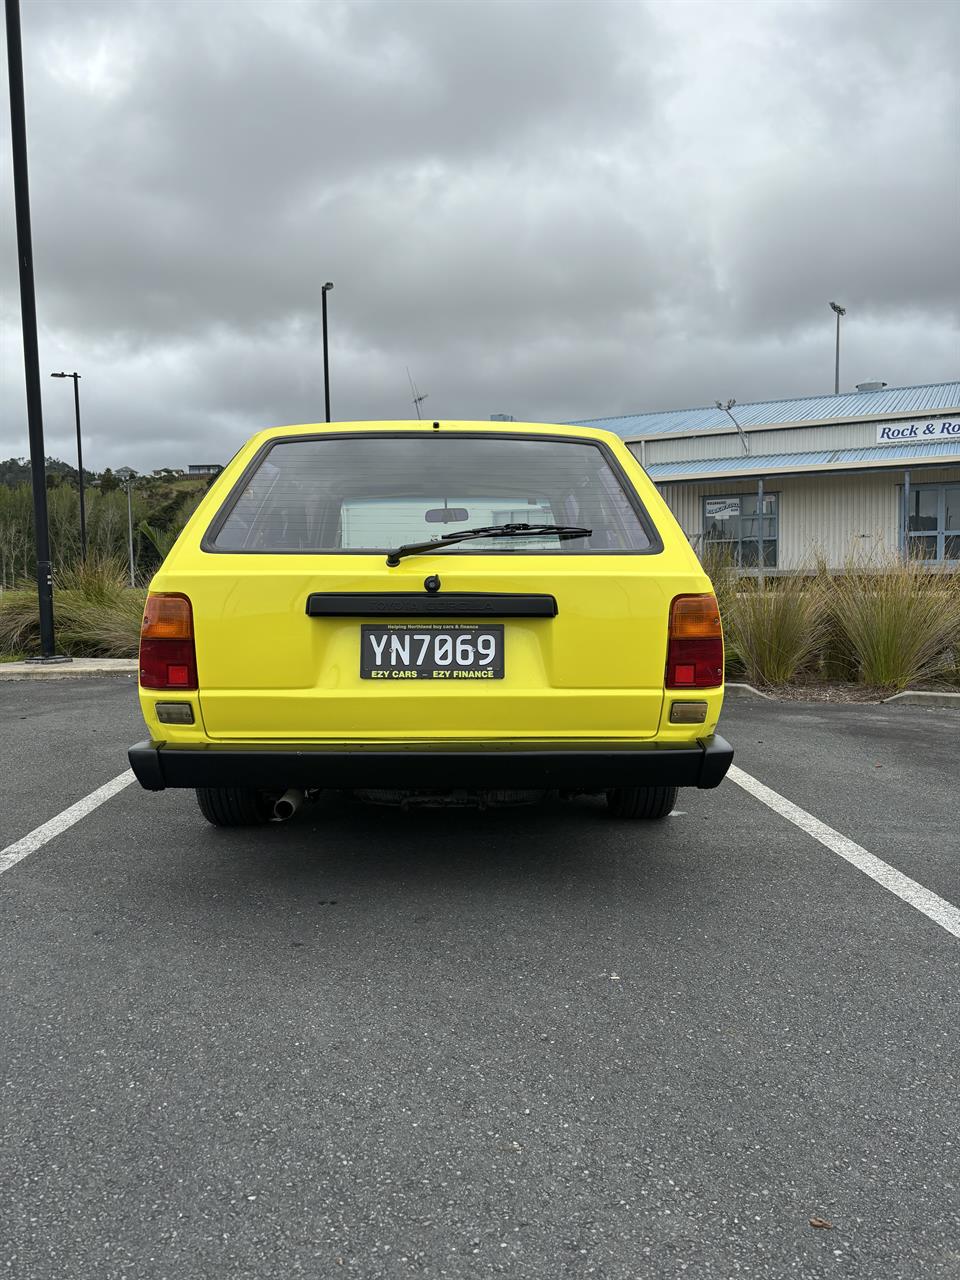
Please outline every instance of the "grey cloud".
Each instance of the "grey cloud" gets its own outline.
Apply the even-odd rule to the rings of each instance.
[[[318,288],[330,277],[334,412],[349,417],[408,415],[407,364],[441,416],[484,416],[493,411],[559,419],[705,402],[722,393],[747,398],[821,391],[831,368],[830,296],[848,303],[845,383],[874,375],[905,383],[954,376],[958,362],[956,195],[958,173],[955,5],[933,3],[821,4],[513,3],[111,3],[49,1],[24,5],[34,225],[43,362],[81,368],[92,465],[159,465],[195,453],[228,456],[243,436],[267,422],[311,420],[320,402]],[[5,293],[0,454],[25,452],[11,218],[0,240]],[[46,393],[49,451],[70,454],[69,424],[53,391]],[[10,209],[9,173],[0,197]]]

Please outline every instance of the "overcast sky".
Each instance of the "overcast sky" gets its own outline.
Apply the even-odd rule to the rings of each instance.
[[[320,284],[336,282],[329,296],[333,417],[349,419],[413,417],[407,366],[436,418],[487,418],[493,411],[549,421],[831,391],[833,384],[833,298],[845,305],[841,388],[875,377],[901,385],[960,377],[960,5],[950,0],[766,0],[762,3],[542,0],[22,0],[35,261],[47,453],[73,459],[71,384],[47,379],[49,371],[79,369],[88,465],[150,467],[226,460],[254,429],[323,418]],[[0,257],[3,285],[0,457],[27,453],[4,60]]]

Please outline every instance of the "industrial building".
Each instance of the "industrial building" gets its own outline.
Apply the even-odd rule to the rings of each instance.
[[[960,385],[959,381],[901,387],[865,383],[850,393],[594,419],[585,424],[610,430],[621,436],[654,481],[698,552],[709,542],[726,551],[743,569],[757,571],[762,538],[765,570],[809,568],[821,557],[832,566],[909,554],[933,565],[960,567]]]

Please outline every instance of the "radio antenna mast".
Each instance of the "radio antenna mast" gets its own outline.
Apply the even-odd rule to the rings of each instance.
[[[413,404],[416,410],[417,420],[421,420],[420,405],[429,396],[425,393],[419,393],[410,371],[409,367],[407,367],[407,373],[412,395]]]

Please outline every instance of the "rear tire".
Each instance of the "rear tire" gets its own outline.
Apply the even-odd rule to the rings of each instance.
[[[247,788],[234,788],[215,787],[211,788],[196,788],[196,795],[201,812],[208,822],[218,827],[243,827],[261,825],[270,821],[272,809],[271,801],[266,793]]]
[[[660,820],[666,818],[675,805],[678,793],[678,787],[637,787],[612,789],[606,792],[608,809],[611,816],[620,819],[633,819]]]

